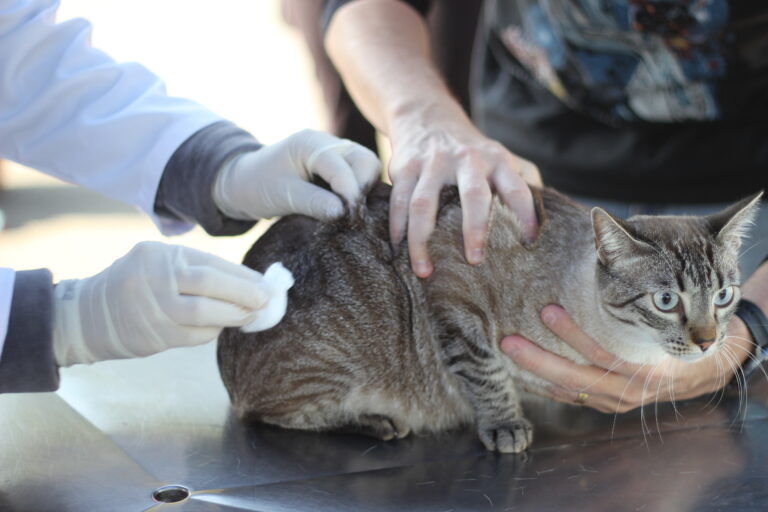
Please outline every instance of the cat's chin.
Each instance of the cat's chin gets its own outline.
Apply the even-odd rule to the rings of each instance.
[[[604,347],[615,355],[626,362],[643,365],[655,365],[671,357],[667,352],[656,343],[652,343],[647,341],[637,341],[631,342],[625,341],[622,343],[617,343],[611,347]]]
[[[709,351],[711,352],[696,354],[680,354],[669,356],[678,359],[687,363],[694,363],[702,360],[706,358],[711,356],[715,351]]]

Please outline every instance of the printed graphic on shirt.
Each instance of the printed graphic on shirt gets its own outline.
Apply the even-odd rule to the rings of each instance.
[[[729,16],[728,0],[519,0],[515,2],[499,2],[502,23],[498,33],[505,47],[537,80],[567,104],[605,118],[628,121],[641,120],[660,122],[717,119],[720,115],[717,94],[718,81],[726,72],[726,26]]]

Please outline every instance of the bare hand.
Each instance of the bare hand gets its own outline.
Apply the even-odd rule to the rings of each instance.
[[[543,394],[561,402],[579,403],[579,395],[588,397],[582,404],[607,413],[625,412],[649,403],[687,399],[716,391],[726,385],[751,353],[753,343],[744,323],[735,315],[729,323],[726,342],[714,355],[693,363],[670,358],[656,365],[640,365],[624,362],[603,349],[580,329],[562,307],[550,305],[542,309],[542,320],[554,333],[584,356],[592,365],[581,365],[544,350],[520,336],[508,336],[501,341],[501,348],[517,365],[552,383]]]
[[[463,234],[466,260],[472,265],[483,262],[492,193],[497,193],[505,204],[515,212],[521,224],[527,243],[536,237],[537,225],[532,196],[527,184],[541,185],[538,169],[531,163],[512,154],[500,144],[483,136],[468,120],[425,115],[416,122],[412,122],[392,133],[393,153],[389,168],[389,174],[393,184],[390,206],[390,237],[396,248],[402,240],[407,226],[408,248],[413,271],[420,277],[428,277],[433,269],[427,249],[427,242],[435,226],[441,189],[446,185],[458,185],[463,212]]]

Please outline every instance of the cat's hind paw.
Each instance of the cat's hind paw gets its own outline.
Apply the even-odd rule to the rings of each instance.
[[[478,429],[478,434],[481,441],[489,451],[497,451],[503,453],[519,453],[524,451],[531,443],[533,434],[533,428],[529,421],[523,418],[518,418],[499,425],[489,426],[480,426]]]

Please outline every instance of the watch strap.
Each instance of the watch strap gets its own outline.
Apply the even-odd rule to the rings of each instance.
[[[756,304],[749,300],[742,298],[739,302],[737,309],[735,313],[744,323],[752,336],[755,345],[753,355],[743,364],[742,369],[745,380],[768,358],[768,318],[762,310]]]

